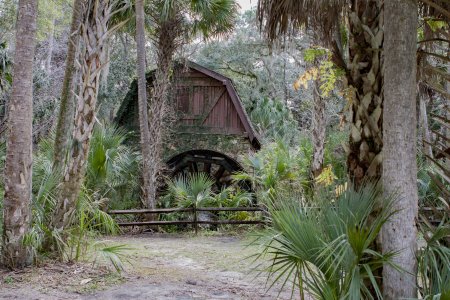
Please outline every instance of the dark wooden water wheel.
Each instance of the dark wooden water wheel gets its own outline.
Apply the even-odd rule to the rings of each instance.
[[[231,175],[236,172],[242,170],[242,167],[233,159],[225,155],[218,152],[207,150],[189,150],[191,151],[184,152],[172,158],[167,162],[170,172],[170,177],[175,178],[179,176],[186,176],[191,173],[203,172],[207,174],[215,180],[215,189],[220,190],[222,187],[231,185],[232,181]]]

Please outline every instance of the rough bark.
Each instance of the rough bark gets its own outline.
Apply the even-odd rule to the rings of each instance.
[[[108,23],[111,13],[111,3],[107,0],[92,0],[87,3],[81,29],[81,36],[83,39],[84,46],[80,56],[81,74],[81,83],[75,115],[71,149],[61,189],[60,199],[55,210],[52,222],[53,228],[61,231],[70,225],[76,208],[76,203],[84,177],[88,156],[90,140],[95,123],[96,104],[100,82],[101,67],[105,64],[104,58],[105,44],[107,39]]]
[[[143,203],[149,208],[155,208],[155,203],[154,198],[154,193],[151,186],[152,173],[150,172],[151,168],[152,155],[151,154],[151,143],[149,127],[148,110],[147,96],[146,65],[145,35],[144,0],[136,0],[136,31],[137,53],[138,94],[139,116],[140,139],[142,158],[143,163],[142,168],[142,174],[144,186],[143,187]]]
[[[369,0],[365,1],[353,0],[348,20],[349,24],[349,60],[347,65],[346,86],[351,108],[349,151],[347,161],[349,175],[357,187],[365,180],[370,178],[376,180],[380,178],[381,174],[382,150],[383,145],[382,136],[382,111],[383,107],[382,80],[382,70],[381,49],[383,41],[383,32],[382,4],[380,0]]]
[[[2,256],[4,265],[9,268],[22,268],[31,262],[30,253],[22,243],[23,239],[29,228],[31,220],[31,195],[32,173],[32,131],[33,103],[33,63],[35,47],[37,0],[20,0],[18,6],[18,16],[16,28],[16,38],[15,55],[13,71],[14,75],[8,113],[8,127],[7,148],[5,170],[5,194],[3,202],[3,235]]]
[[[393,259],[394,263],[403,268],[404,272],[399,272],[386,264],[383,269],[383,293],[385,299],[404,299],[417,297],[416,282],[417,261],[416,263],[417,235],[416,222],[418,207],[416,150],[416,52],[418,12],[417,0],[391,0],[384,3],[385,7],[384,76],[384,109],[383,114],[384,126],[383,135],[384,139],[383,182],[384,192],[386,196],[394,194],[398,196],[392,208],[399,211],[384,225],[382,232],[383,252],[394,251],[400,252]]]
[[[75,107],[74,94],[74,87],[76,70],[75,63],[77,50],[79,46],[79,30],[81,23],[83,4],[84,0],[74,0],[69,40],[68,41],[68,46],[65,71],[61,94],[59,114],[56,129],[54,149],[54,167],[62,167],[66,156],[68,144],[70,137],[70,132],[72,128],[72,124]]]
[[[170,75],[173,64],[173,56],[176,49],[176,40],[179,36],[179,20],[175,19],[170,19],[159,24],[157,43],[157,69],[155,73],[155,77],[151,101],[149,107],[149,126],[150,138],[149,187],[147,198],[150,202],[147,204],[149,208],[154,207],[156,199],[160,172],[163,166],[162,156],[163,146],[163,139],[170,125],[166,122],[170,119],[170,106],[168,103],[168,93],[170,85]]]
[[[314,101],[314,105],[312,121],[312,129],[313,151],[313,155],[311,167],[311,172],[315,179],[322,171],[323,167],[326,127],[325,104],[325,99],[321,96],[319,90],[318,84],[317,80],[314,84],[314,89],[313,93]]]

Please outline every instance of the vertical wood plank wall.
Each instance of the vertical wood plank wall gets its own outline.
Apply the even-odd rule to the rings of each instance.
[[[175,79],[176,85],[173,96],[175,99],[179,117],[179,125],[191,127],[194,132],[196,127],[200,131],[208,131],[216,133],[229,134],[245,134],[245,129],[234,105],[224,83],[195,70],[191,69],[183,73],[178,73],[179,78]]]

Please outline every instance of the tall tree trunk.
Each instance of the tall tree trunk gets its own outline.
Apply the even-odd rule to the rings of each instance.
[[[80,35],[79,30],[81,22],[84,0],[74,0],[73,7],[72,18],[68,46],[65,71],[61,95],[59,114],[56,129],[54,148],[54,166],[58,168],[63,166],[67,150],[70,132],[72,128],[72,124],[75,106],[74,99],[75,76],[76,70],[75,63],[77,50],[79,47],[79,39]]]
[[[151,184],[152,173],[150,172],[152,160],[151,149],[151,142],[149,128],[148,109],[147,96],[146,65],[145,34],[145,29],[144,0],[136,0],[136,31],[137,53],[138,92],[139,118],[140,136],[140,140],[143,164],[142,169],[142,175],[144,183],[143,190],[143,203],[150,208],[154,208],[155,206],[154,195]]]
[[[384,128],[383,135],[384,139],[383,184],[385,196],[399,195],[394,204],[393,209],[398,211],[384,226],[382,232],[383,252],[398,251],[398,255],[394,256],[393,262],[403,269],[401,273],[386,264],[383,269],[383,292],[385,299],[404,299],[417,297],[416,282],[417,261],[416,263],[417,237],[416,221],[418,210],[417,175],[416,154],[416,54],[418,9],[417,0],[391,0],[384,3],[385,7],[384,76]]]
[[[364,1],[352,0],[352,5],[348,20],[349,24],[349,60],[347,68],[346,84],[348,93],[348,98],[351,104],[351,129],[349,141],[349,149],[347,164],[349,174],[356,186],[360,186],[364,179],[371,178],[375,180],[379,179],[381,175],[382,149],[383,145],[382,136],[382,105],[383,101],[382,88],[382,71],[381,50],[383,40],[382,0],[370,0]]]
[[[81,72],[81,84],[78,98],[78,102],[75,114],[70,157],[65,172],[64,180],[62,184],[60,198],[55,211],[52,222],[53,228],[61,231],[66,228],[71,224],[73,215],[76,207],[76,203],[84,177],[88,156],[90,140],[95,123],[96,104],[100,82],[101,67],[105,64],[104,57],[105,45],[107,38],[108,23],[111,13],[111,3],[107,0],[92,0],[87,3],[83,23],[81,27],[81,36],[84,42],[84,46],[80,56]]]
[[[311,172],[315,179],[322,171],[323,167],[324,155],[324,151],[326,128],[325,103],[325,99],[320,95],[319,84],[316,79],[314,83],[314,89],[313,93],[314,101],[314,106],[312,120],[312,129],[313,151],[313,157],[311,167]]]
[[[33,107],[33,64],[35,49],[35,45],[37,5],[37,0],[20,0],[18,6],[18,16],[16,28],[16,40],[12,90],[8,113],[8,125],[7,148],[5,170],[5,189],[3,219],[3,264],[9,268],[22,268],[31,262],[29,250],[22,243],[23,239],[29,228],[31,220],[31,195],[32,173],[32,129]]]
[[[159,26],[157,34],[157,67],[149,110],[150,153],[149,174],[150,178],[148,195],[147,196],[148,201],[147,206],[152,209],[155,205],[157,193],[159,177],[159,173],[163,165],[162,157],[163,143],[163,139],[170,125],[166,122],[169,118],[170,110],[168,103],[168,94],[170,83],[170,74],[173,63],[173,56],[176,49],[176,39],[179,35],[179,20],[175,19],[171,19],[163,22]]]

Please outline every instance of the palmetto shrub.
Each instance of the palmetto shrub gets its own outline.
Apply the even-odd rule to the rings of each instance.
[[[420,232],[422,235],[425,242],[425,245],[419,249],[418,257],[419,290],[423,298],[431,300],[446,299],[450,299],[450,248],[448,247],[450,243],[450,226],[446,217],[445,216],[439,225],[435,227],[427,222],[421,223]]]
[[[276,198],[269,205],[270,219],[271,226],[254,241],[263,250],[254,257],[259,261],[266,260],[269,265],[265,270],[272,285],[277,282],[282,282],[283,288],[288,284],[292,285],[293,290],[298,291],[302,300],[306,293],[316,299],[381,299],[380,288],[377,283],[376,272],[384,264],[389,264],[394,253],[388,253],[382,254],[376,251],[373,246],[382,226],[394,212],[390,209],[392,200],[383,198],[379,187],[368,185],[358,191],[350,187],[336,199],[321,199],[320,208],[312,208],[304,207],[298,199],[289,199]]]
[[[128,207],[123,207],[124,203],[137,207],[140,197],[140,180],[139,180],[141,157],[138,151],[125,144],[125,142],[129,135],[124,129],[114,127],[113,125],[104,124],[95,127],[91,141],[86,174],[85,183],[86,188],[95,192],[99,197],[108,199],[108,205],[117,208],[130,208]]]
[[[127,135],[122,131],[107,125],[98,125],[94,131],[88,161],[86,177],[78,199],[75,215],[71,227],[62,232],[51,230],[51,219],[56,204],[63,171],[53,168],[53,147],[54,143],[51,137],[40,141],[37,152],[34,157],[33,172],[32,201],[33,222],[31,228],[24,241],[34,253],[35,260],[39,260],[40,255],[51,249],[56,250],[60,257],[66,260],[79,260],[89,251],[97,252],[107,248],[108,252],[101,254],[105,258],[115,248],[110,245],[102,247],[103,244],[93,243],[91,239],[101,234],[114,234],[118,232],[117,224],[105,211],[109,201],[113,200],[122,195],[132,195],[138,187],[137,173],[140,160],[138,155],[131,149],[122,144]],[[62,239],[63,234],[68,239]],[[117,266],[111,261],[115,269]]]
[[[251,182],[254,190],[256,191],[258,201],[264,202],[269,201],[280,194],[287,193],[294,191],[298,191],[302,189],[302,183],[305,179],[302,175],[301,165],[302,157],[299,152],[289,147],[290,146],[281,140],[276,142],[264,145],[259,152],[249,156],[244,161],[246,171],[239,172],[232,176],[234,180],[241,181]]]
[[[172,180],[168,180],[167,196],[173,199],[176,205],[185,208],[207,206],[214,201],[212,194],[212,186],[214,185],[214,181],[205,173],[191,173],[186,176],[180,176]]]
[[[160,200],[160,206],[169,207],[175,205],[186,208],[197,207],[240,207],[253,205],[254,195],[247,191],[242,190],[237,186],[234,185],[222,188],[218,193],[213,193],[212,188],[215,183],[206,173],[193,173],[186,176],[181,176],[168,181],[167,192]],[[247,212],[219,212],[216,216],[221,219],[247,219],[251,217]],[[210,217],[214,214],[201,212],[200,214],[208,214]],[[171,220],[169,216],[162,216],[162,218]],[[181,215],[172,215],[176,219]]]

